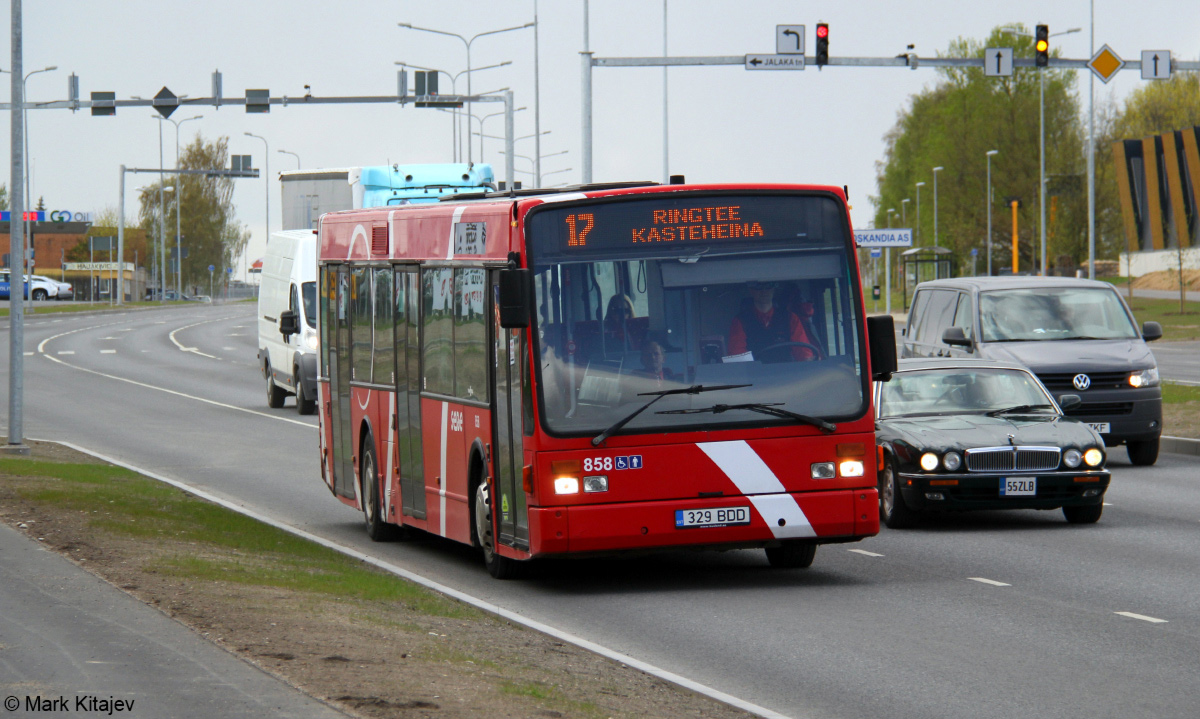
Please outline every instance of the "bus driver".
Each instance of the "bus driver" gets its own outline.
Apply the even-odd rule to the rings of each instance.
[[[816,354],[811,348],[793,344],[800,343],[814,346],[798,316],[785,307],[777,306],[774,301],[775,287],[772,283],[752,281],[747,283],[752,304],[738,313],[732,321],[729,336],[729,354],[735,356],[750,352],[754,361],[774,363],[792,360],[798,361],[815,359]]]

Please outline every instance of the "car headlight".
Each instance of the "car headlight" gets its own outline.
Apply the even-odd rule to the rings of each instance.
[[[956,452],[950,451],[943,458],[942,463],[946,470],[953,472],[958,470],[962,464],[962,457]]]
[[[1082,460],[1082,454],[1077,450],[1072,448],[1066,451],[1063,456],[1063,463],[1069,468],[1075,468],[1079,466]]]
[[[939,463],[939,460],[936,454],[928,452],[921,456],[919,461],[921,468],[927,471],[932,471],[936,469]]]
[[[315,351],[319,349],[319,336],[316,332],[309,330],[305,330],[304,343],[307,348]]]
[[[1137,388],[1158,386],[1160,383],[1159,373],[1156,367],[1143,370],[1132,372],[1128,378],[1128,382],[1132,387]]]
[[[1083,458],[1089,467],[1098,467],[1103,463],[1104,459],[1103,452],[1097,448],[1090,448],[1083,454]]]

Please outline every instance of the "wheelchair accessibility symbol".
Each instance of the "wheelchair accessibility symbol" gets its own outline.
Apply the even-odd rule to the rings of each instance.
[[[616,470],[637,469],[641,469],[643,464],[641,455],[633,455],[631,456],[618,456],[614,458],[614,466]]]

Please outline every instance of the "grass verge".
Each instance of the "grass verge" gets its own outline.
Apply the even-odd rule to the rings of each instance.
[[[743,713],[540,634],[509,623],[333,551],[119,467],[97,463],[54,444],[57,462],[37,457],[44,444],[32,442],[35,458],[0,457],[0,519],[238,654],[308,692],[358,716],[547,717],[746,717]],[[422,540],[444,546],[444,540],[429,538]]]

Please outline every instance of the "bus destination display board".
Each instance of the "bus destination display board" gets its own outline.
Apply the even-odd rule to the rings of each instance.
[[[631,201],[605,202],[574,208],[557,208],[537,212],[530,220],[532,239],[541,254],[569,255],[602,250],[661,248],[744,242],[750,240],[798,240],[807,244],[822,237],[838,237],[840,226],[837,203],[828,197],[769,195],[672,198]]]

